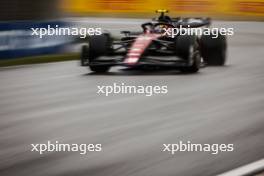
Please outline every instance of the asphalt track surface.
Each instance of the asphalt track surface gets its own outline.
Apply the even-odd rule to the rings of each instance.
[[[206,176],[219,174],[260,159],[264,157],[264,34],[264,23],[251,22],[217,22],[216,26],[235,27],[235,35],[229,38],[228,61],[226,67],[210,67],[202,69],[198,74],[183,75],[176,72],[147,72],[124,71],[114,67],[108,75],[95,75],[85,68],[79,67],[78,62],[74,61],[4,68],[0,69],[0,176],[27,176],[31,175],[42,176],[68,176],[72,175],[95,176],[172,176],[180,175],[193,176],[197,175]],[[111,85],[115,82],[130,85],[167,85],[169,92],[165,95],[157,95],[150,97],[129,94],[105,96],[97,94],[97,85]],[[91,152],[85,155],[81,155],[76,152],[64,152],[46,153],[42,155],[30,151],[32,143],[47,143],[48,140],[63,143],[100,143],[104,146],[102,152]],[[217,155],[213,155],[207,152],[178,152],[174,155],[162,151],[164,143],[177,143],[181,140],[195,143],[224,144],[233,143],[235,148],[234,152],[222,152]],[[105,20],[100,23],[114,30],[124,28],[133,28],[135,21],[123,20],[124,26],[120,20]],[[90,19],[91,23],[99,23],[97,19]]]

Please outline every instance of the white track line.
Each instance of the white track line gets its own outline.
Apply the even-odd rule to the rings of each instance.
[[[264,159],[261,159],[261,160],[254,162],[244,166],[242,166],[238,168],[224,173],[217,176],[243,176],[253,174],[256,172],[264,170]]]

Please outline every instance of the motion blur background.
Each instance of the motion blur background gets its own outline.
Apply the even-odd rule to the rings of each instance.
[[[74,16],[87,15],[94,16],[101,15],[125,17],[130,16],[146,17],[146,15],[153,16],[153,12],[158,9],[169,9],[172,15],[189,15],[193,16],[195,15],[208,16],[229,19],[250,19],[254,20],[259,19],[259,20],[264,19],[264,0],[185,0],[165,0],[161,1],[147,0],[47,0],[43,1],[25,0],[2,0],[0,4],[1,6],[0,18],[2,21],[11,20],[38,20],[51,19],[66,16]]]
[[[212,176],[264,158],[264,93],[264,23],[264,0],[0,0],[0,66],[5,66],[29,63],[30,65],[0,68],[0,176],[135,176]],[[30,64],[50,61],[61,61],[79,59],[80,45],[76,39],[68,36],[46,36],[42,38],[32,36],[30,28],[38,28],[52,25],[82,27],[99,27],[117,35],[122,30],[141,30],[140,25],[156,16],[155,9],[168,9],[171,16],[208,16],[213,18],[213,27],[234,28],[234,35],[228,38],[227,66],[219,67],[206,67],[196,74],[182,75],[176,71],[168,72],[131,72],[112,67],[110,73],[105,75],[97,75],[80,66],[78,61],[39,64]],[[113,85],[113,83],[138,86],[167,85],[169,92],[165,95],[147,97],[139,95],[121,95],[105,97],[96,94],[98,85]],[[47,143],[47,140],[63,143],[102,143],[103,151],[99,153],[89,153],[83,157],[73,152],[57,152],[41,155],[31,151],[30,144]],[[233,143],[235,148],[234,152],[223,152],[217,155],[212,155],[205,152],[180,152],[174,155],[162,152],[162,144],[176,143],[180,140],[203,144]]]
[[[73,39],[68,37],[48,36],[42,39],[31,35],[30,27],[47,27],[48,24],[53,25],[58,24],[62,27],[71,25],[80,26],[78,23],[74,23],[73,19],[69,20],[69,17],[91,16],[96,17],[116,17],[149,18],[155,16],[154,11],[157,9],[169,9],[171,15],[176,16],[209,16],[214,19],[231,20],[264,20],[264,0],[177,0],[164,0],[160,1],[148,0],[47,0],[43,1],[27,0],[2,0],[0,4],[0,58],[3,59],[34,55],[51,54],[65,52],[69,52],[66,46],[74,41]]]

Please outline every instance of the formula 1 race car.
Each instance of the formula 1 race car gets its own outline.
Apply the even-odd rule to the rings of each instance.
[[[172,36],[174,30],[181,28],[194,28],[209,27],[212,21],[208,18],[172,18],[164,14],[168,12],[167,10],[158,10],[157,13],[160,13],[159,17],[154,19],[150,22],[141,25],[142,31],[138,32],[124,31],[120,32],[125,36],[118,40],[114,39],[109,33],[104,33],[101,35],[89,37],[88,43],[82,46],[81,57],[81,66],[89,66],[92,71],[101,73],[106,72],[113,66],[122,66],[139,69],[150,68],[155,68],[176,69],[186,73],[193,73],[198,72],[202,65],[224,65],[226,58],[226,36],[218,34],[216,38],[211,34],[198,36],[194,34],[176,35]]]

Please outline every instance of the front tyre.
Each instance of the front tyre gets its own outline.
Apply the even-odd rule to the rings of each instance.
[[[89,62],[89,46],[88,45],[84,45],[82,46],[81,55],[81,66],[88,66]]]
[[[199,71],[201,63],[201,57],[199,51],[198,44],[197,40],[198,41],[197,37],[194,35],[181,35],[177,37],[176,42],[176,54],[179,58],[180,57],[190,64],[191,65],[180,68],[180,71],[184,73],[195,73]]]
[[[183,73],[195,73],[199,71],[201,63],[201,58],[199,53],[196,53],[194,56],[192,65],[188,67],[184,67],[179,70]]]

